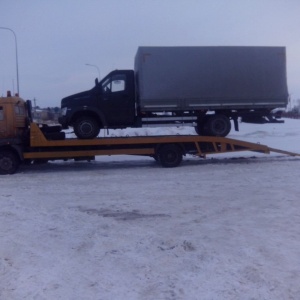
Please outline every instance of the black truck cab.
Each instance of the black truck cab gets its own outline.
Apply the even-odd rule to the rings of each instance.
[[[95,79],[95,86],[90,90],[69,96],[63,99],[61,103],[62,115],[59,120],[64,128],[68,128],[68,125],[73,126],[76,136],[83,139],[89,139],[97,136],[101,128],[124,128],[134,126],[136,118],[134,70],[115,70],[109,74],[99,82]]]

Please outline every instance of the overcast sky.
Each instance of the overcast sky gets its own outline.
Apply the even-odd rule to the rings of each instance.
[[[300,0],[53,0],[49,1],[35,0],[0,0],[0,27],[9,27],[17,34],[20,94],[25,99],[35,99],[40,107],[59,106],[61,98],[91,88],[98,74],[97,67],[86,66],[86,63],[98,66],[102,77],[112,70],[116,69],[133,68],[134,58],[138,46],[285,46],[287,50],[287,65],[289,93],[293,100],[300,99]],[[17,90],[14,36],[9,30],[0,30],[0,96],[5,95],[7,90]]]

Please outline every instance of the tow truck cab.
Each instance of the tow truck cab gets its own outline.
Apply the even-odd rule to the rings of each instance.
[[[14,173],[17,169],[19,165],[20,161],[24,160],[23,157],[23,149],[26,144],[30,140],[28,139],[29,133],[29,121],[27,105],[25,101],[16,95],[17,96],[11,96],[11,92],[7,92],[7,97],[0,97],[0,174],[10,174]]]
[[[5,139],[13,139],[20,138],[24,137],[24,133],[28,128],[28,119],[29,121],[28,114],[27,105],[24,100],[17,96],[10,96],[10,92],[8,92],[6,97],[0,97],[0,137],[2,142]]]
[[[24,157],[24,151],[33,151],[30,147],[30,133],[32,122],[32,108],[30,99],[26,101],[18,96],[11,96],[11,92],[7,92],[7,97],[0,97],[0,174],[13,174],[17,169],[21,162],[26,160]],[[49,140],[61,140],[65,139],[65,133],[61,131],[61,125],[53,126],[49,126],[46,124],[36,124],[43,136]],[[32,160],[27,160],[29,162]]]

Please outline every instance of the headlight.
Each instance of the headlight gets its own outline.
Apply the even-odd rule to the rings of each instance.
[[[61,115],[64,116],[66,115],[67,111],[67,107],[65,107],[61,109]]]

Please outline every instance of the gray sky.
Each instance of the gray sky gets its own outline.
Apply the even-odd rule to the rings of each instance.
[[[300,99],[300,0],[294,0],[50,0],[0,0],[0,27],[8,27],[14,30],[17,36],[18,50],[20,94],[25,99],[37,98],[37,105],[43,107],[60,105],[61,98],[91,88],[98,73],[96,68],[84,65],[88,63],[98,66],[102,77],[114,69],[133,68],[134,57],[138,46],[285,46],[287,50],[287,64],[289,93],[293,100]],[[7,90],[17,90],[14,37],[12,33],[6,30],[0,30],[0,96],[5,95]]]

